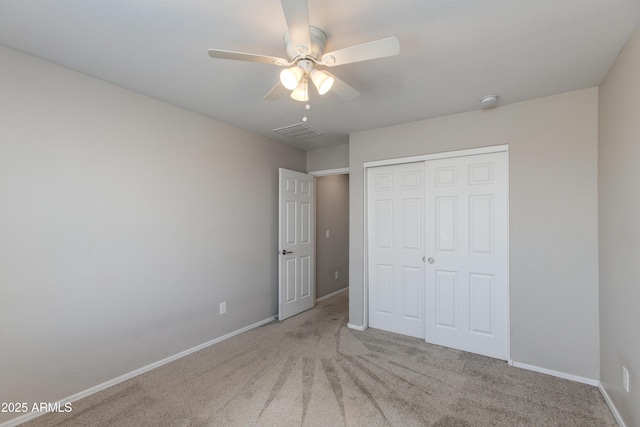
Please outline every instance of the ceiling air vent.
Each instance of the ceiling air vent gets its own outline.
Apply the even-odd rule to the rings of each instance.
[[[293,140],[300,140],[315,137],[323,134],[323,133],[302,123],[291,125],[275,129],[273,131],[277,133]]]

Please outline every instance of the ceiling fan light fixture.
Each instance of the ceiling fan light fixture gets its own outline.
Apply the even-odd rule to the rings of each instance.
[[[305,102],[309,100],[307,78],[303,77],[300,81],[295,89],[291,92],[290,97],[297,101]]]
[[[304,73],[298,66],[295,66],[290,68],[282,70],[280,74],[280,80],[284,87],[290,90],[294,90],[298,86],[301,79]]]
[[[397,37],[390,37],[341,48],[331,52],[325,52],[327,41],[327,34],[320,28],[310,25],[309,16],[309,0],[280,0],[288,30],[283,37],[286,54],[284,58],[259,54],[209,48],[208,53],[212,58],[270,64],[282,67],[279,82],[262,99],[269,101],[278,100],[286,91],[292,91],[291,95],[294,100],[306,101],[309,97],[308,83],[310,79],[321,96],[331,90],[348,102],[358,96],[359,92],[337,77],[326,71],[313,72],[316,66],[331,67],[388,57],[398,55],[400,51],[400,43]],[[304,90],[297,88],[304,79]]]
[[[322,95],[326,93],[330,90],[333,85],[334,81],[333,77],[321,71],[317,70],[313,70],[310,75],[312,81],[317,89],[319,94]]]

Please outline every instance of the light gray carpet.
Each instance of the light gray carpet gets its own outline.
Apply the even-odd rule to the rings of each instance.
[[[274,322],[237,336],[74,403],[72,413],[47,414],[26,425],[35,426],[388,426],[616,426],[615,422],[597,388],[508,366],[505,362],[425,343],[420,340],[372,329],[362,332],[347,329],[347,292],[317,304],[316,308],[281,322]]]

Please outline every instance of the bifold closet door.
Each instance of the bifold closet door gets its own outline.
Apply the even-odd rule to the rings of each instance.
[[[369,326],[416,337],[424,338],[424,264],[422,259],[424,255],[424,197],[425,193],[424,162],[369,168],[367,173],[368,191],[368,235],[369,321]]]
[[[369,326],[424,339],[428,342],[506,360],[509,356],[508,281],[508,159],[506,151],[377,167],[367,168],[368,303]]]
[[[508,337],[508,267],[507,152],[494,153],[429,161],[425,163],[426,187],[426,225],[427,230],[425,275],[426,291],[426,319],[425,338],[428,342],[506,360],[509,356]]]

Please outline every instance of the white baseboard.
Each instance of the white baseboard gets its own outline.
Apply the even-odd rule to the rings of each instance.
[[[600,382],[597,380],[579,376],[562,372],[523,363],[517,362],[510,360],[508,363],[513,366],[516,367],[541,373],[565,379],[577,382],[586,384],[597,387]]]
[[[362,331],[366,330],[366,327],[364,326],[356,325],[349,323],[347,325],[348,328],[360,331]]]
[[[614,404],[613,403],[605,389],[599,381],[597,386],[605,401],[607,405],[611,411],[616,421],[620,427],[627,427],[623,420]]]
[[[166,358],[135,370],[113,379],[80,392],[59,401],[60,406],[63,407],[66,403],[70,403],[81,399],[130,379],[141,374],[149,371],[198,351],[252,329],[274,321],[275,317],[271,317],[229,333]],[[13,427],[28,421],[46,413],[47,412],[32,412],[16,418],[15,418],[0,424],[0,427]]]
[[[349,289],[348,285],[347,287],[341,289],[332,293],[316,299],[316,303],[330,298],[339,294]]]

